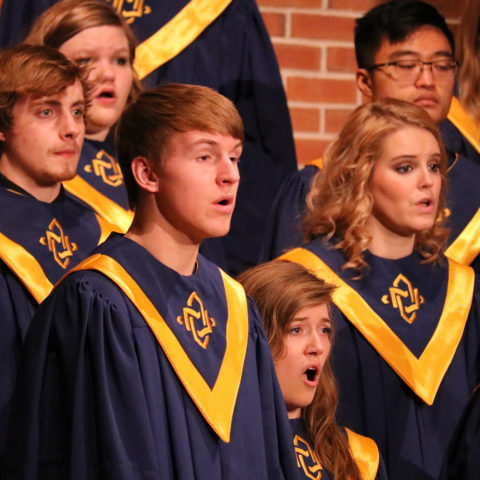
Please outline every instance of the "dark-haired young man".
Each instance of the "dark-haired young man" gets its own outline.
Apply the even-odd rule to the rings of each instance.
[[[117,128],[117,143],[120,162],[135,215],[132,226],[125,236],[113,235],[57,287],[39,309],[25,342],[22,375],[18,383],[9,439],[8,474],[12,478],[127,480],[138,479],[273,479],[295,478],[297,467],[290,448],[288,419],[267,343],[255,307],[247,299],[241,286],[198,253],[202,239],[224,235],[229,229],[239,182],[238,161],[242,151],[243,125],[233,102],[207,87],[169,84],[141,94],[138,100],[126,109]]]
[[[38,305],[48,294],[59,279],[71,268],[86,257],[110,231],[88,207],[63,190],[61,181],[70,179],[75,175],[85,129],[84,119],[89,89],[80,70],[55,49],[22,45],[0,51],[0,209],[0,305],[2,333],[0,337],[0,457],[4,454],[7,418],[17,370],[20,347],[34,312]]]
[[[355,22],[355,49],[358,66],[357,75],[357,85],[362,94],[373,100],[390,97],[412,102],[424,108],[441,128],[450,160],[448,210],[451,233],[447,255],[461,263],[471,264],[480,253],[480,220],[476,215],[480,205],[480,191],[473,180],[480,176],[480,156],[455,126],[446,118],[449,112],[458,64],[454,57],[454,38],[444,19],[433,6],[425,2],[414,0],[396,0],[378,5]],[[289,177],[285,182],[272,209],[270,223],[267,227],[262,256],[263,259],[274,258],[287,249],[302,243],[301,220],[302,213],[306,207],[305,200],[312,182],[321,162],[317,160]]]

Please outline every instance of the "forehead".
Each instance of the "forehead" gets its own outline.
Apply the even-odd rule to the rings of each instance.
[[[112,25],[101,25],[87,28],[81,31],[65,42],[60,46],[59,50],[67,56],[74,50],[83,49],[100,49],[115,46],[116,49],[128,48],[128,40],[125,32],[120,26]]]
[[[447,38],[441,30],[437,28],[429,26],[425,26],[418,29],[408,36],[404,41],[396,43],[392,43],[385,37],[382,41],[380,47],[375,56],[375,63],[379,63],[385,60],[389,60],[404,55],[415,55],[422,58],[431,58],[443,56],[454,56]]]
[[[40,95],[27,94],[19,97],[13,109],[14,114],[28,111],[38,105],[48,104],[70,106],[75,104],[84,103],[84,94],[82,86],[79,80],[74,80],[76,81],[60,92],[49,95],[38,96]]]
[[[242,141],[233,137],[228,134],[224,134],[216,132],[212,132],[196,130],[190,130],[192,131],[181,132],[177,132],[171,135],[168,142],[167,150],[172,153],[180,149],[181,150],[192,149],[211,146],[212,147],[238,148],[242,146]]]
[[[405,125],[405,126],[387,135],[383,142],[381,152],[381,157],[385,157],[406,155],[429,154],[440,154],[440,147],[434,135],[429,130],[411,125]]]

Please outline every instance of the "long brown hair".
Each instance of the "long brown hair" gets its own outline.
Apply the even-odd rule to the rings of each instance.
[[[480,43],[479,39],[480,29],[480,0],[465,0],[464,9],[458,33],[457,52],[458,59],[461,63],[460,69],[458,75],[458,82],[459,98],[461,102],[478,123],[480,123]]]
[[[300,310],[321,304],[330,306],[332,293],[335,287],[325,282],[302,265],[284,260],[277,260],[252,267],[237,278],[244,287],[246,292],[255,302],[260,312],[274,361],[285,354],[285,338],[289,324]],[[346,437],[335,423],[335,414],[338,401],[337,388],[329,358],[327,358],[321,373],[313,402],[301,412],[311,438],[314,450],[322,466],[333,475],[334,480],[361,480],[360,472],[352,456]],[[330,339],[333,340],[333,327]]]
[[[135,36],[123,17],[116,12],[111,6],[100,0],[61,0],[43,13],[34,23],[25,41],[27,43],[51,46],[58,49],[67,41],[79,33],[88,28],[102,26],[116,26],[122,29],[127,39],[129,51],[129,57],[133,79],[131,91],[127,101],[127,105],[133,101],[143,89],[142,85],[133,67],[137,42]]]
[[[415,247],[426,262],[433,262],[440,258],[448,233],[444,225],[444,215],[446,176],[446,153],[438,129],[430,117],[423,109],[405,101],[393,99],[385,99],[359,106],[351,115],[342,129],[337,140],[327,150],[324,157],[324,166],[314,179],[307,201],[308,210],[304,219],[305,240],[310,240],[320,235],[324,235],[333,241],[336,248],[341,249],[346,255],[348,260],[342,268],[353,268],[361,274],[361,269],[367,265],[362,254],[368,249],[371,240],[366,224],[373,208],[373,200],[370,190],[369,182],[376,162],[382,152],[384,140],[387,136],[407,126],[411,126],[429,131],[436,138],[441,153],[440,170],[442,177],[442,186],[436,220],[431,228],[415,235]]]

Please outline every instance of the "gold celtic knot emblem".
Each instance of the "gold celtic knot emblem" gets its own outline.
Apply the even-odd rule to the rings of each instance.
[[[216,325],[214,318],[209,316],[207,311],[204,307],[202,301],[196,292],[192,292],[187,302],[187,307],[183,307],[183,319],[180,314],[177,318],[177,322],[181,325],[185,325],[187,331],[191,331],[194,339],[202,348],[206,349],[208,345],[211,333]],[[196,322],[197,320],[200,325],[200,329],[197,329]],[[197,309],[193,308],[195,303],[197,305]]]
[[[130,24],[134,22],[138,18],[151,13],[151,6],[145,5],[143,0],[107,0],[108,3],[112,3],[113,8],[120,14],[122,14],[126,20],[126,22]]]
[[[59,222],[55,219],[53,219],[49,226],[45,236],[39,239],[40,244],[47,246],[53,254],[55,260],[63,269],[67,268],[70,262],[70,258],[78,248],[76,243],[70,241],[69,237],[63,233],[63,229]]]
[[[297,461],[297,466],[303,469],[305,475],[309,478],[313,480],[320,480],[322,476],[321,470],[322,468],[315,454],[311,449],[310,445],[302,438],[297,434],[294,439],[295,452]]]
[[[123,182],[123,176],[119,165],[112,156],[103,150],[100,150],[90,164],[85,166],[84,170],[89,173],[93,172],[96,176],[100,176],[105,183],[114,187],[120,186]]]
[[[389,288],[389,295],[387,294],[383,295],[381,301],[385,304],[392,304],[393,308],[398,309],[402,318],[409,323],[413,323],[416,317],[421,304],[424,303],[424,298],[419,294],[418,289],[413,287],[410,281],[403,275],[399,274],[393,283],[393,286]],[[404,300],[408,304],[404,305]]]

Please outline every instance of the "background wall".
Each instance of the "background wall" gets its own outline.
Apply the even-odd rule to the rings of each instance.
[[[354,83],[356,67],[353,45],[353,30],[355,18],[362,16],[366,11],[382,2],[378,0],[257,0],[268,30],[272,39],[280,66],[293,123],[298,162],[300,166],[312,159],[320,157],[328,143],[333,139],[351,110],[363,101]],[[462,7],[462,1],[442,0],[428,0],[431,4],[435,5],[446,18],[454,31],[458,25]]]

